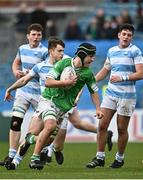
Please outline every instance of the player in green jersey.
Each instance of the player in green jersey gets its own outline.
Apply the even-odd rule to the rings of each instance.
[[[87,43],[82,43],[78,48],[75,54],[76,55],[73,59],[71,58],[65,59],[56,63],[54,67],[48,74],[47,79],[45,85],[46,87],[43,93],[36,112],[35,115],[41,118],[44,122],[44,127],[40,134],[36,143],[33,155],[32,154],[30,165],[29,163],[30,168],[38,169],[42,169],[43,165],[40,161],[40,153],[48,138],[67,111],[69,111],[74,105],[75,100],[78,94],[85,84],[86,84],[91,95],[92,100],[96,107],[96,114],[97,118],[102,118],[103,114],[100,109],[100,102],[98,94],[98,89],[94,75],[88,66],[93,62],[95,57],[96,47],[91,44]],[[60,76],[62,72],[67,66],[71,66],[75,68],[76,76],[74,76],[68,80],[60,80]],[[73,86],[69,89],[62,88],[63,87]],[[74,114],[69,114],[69,118],[70,116],[74,116]]]

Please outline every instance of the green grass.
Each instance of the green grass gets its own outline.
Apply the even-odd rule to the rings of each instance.
[[[142,154],[143,148],[143,143],[129,143],[126,150],[125,163],[125,165],[121,168],[117,169],[113,169],[109,168],[109,165],[113,162],[115,153],[116,153],[116,144],[114,144],[113,150],[110,152],[106,151],[106,162],[105,167],[101,168],[100,167],[93,169],[88,169],[84,166],[94,157],[96,150],[96,144],[92,143],[67,143],[65,144],[64,153],[65,160],[63,164],[64,165],[57,165],[53,156],[53,161],[50,165],[46,165],[43,170],[39,171],[40,170],[34,170],[29,168],[28,163],[29,165],[30,155],[32,154],[33,148],[32,146],[31,148],[21,164],[17,169],[13,171],[9,171],[4,168],[6,167],[0,167],[0,179],[143,179],[143,163],[142,165],[141,161],[143,158]],[[7,151],[8,145],[9,144],[4,143],[0,143],[0,159],[4,159],[2,158],[5,157]]]

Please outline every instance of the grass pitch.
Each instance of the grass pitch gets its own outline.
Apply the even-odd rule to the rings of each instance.
[[[123,167],[118,169],[112,169],[108,166],[114,161],[114,157],[116,152],[116,145],[115,143],[111,152],[106,151],[106,162],[105,167],[100,168],[100,167],[93,169],[88,169],[84,166],[95,156],[96,150],[96,143],[65,143],[64,154],[65,159],[63,165],[58,165],[55,160],[53,155],[52,161],[49,165],[45,165],[44,170],[36,170],[30,169],[28,165],[30,160],[30,157],[33,151],[33,147],[30,148],[27,154],[22,162],[19,167],[15,170],[8,170],[4,167],[0,167],[0,179],[143,179],[143,164],[140,162],[143,158],[142,154],[143,150],[143,143],[129,143],[126,149],[125,163]],[[0,143],[0,159],[2,160],[6,155],[8,147],[8,143]]]

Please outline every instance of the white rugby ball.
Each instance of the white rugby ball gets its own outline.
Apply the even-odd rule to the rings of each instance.
[[[61,80],[69,80],[72,76],[76,76],[76,73],[73,67],[69,66],[68,66],[65,68],[64,69],[61,74],[60,79]],[[72,86],[69,86],[65,88],[69,88]]]

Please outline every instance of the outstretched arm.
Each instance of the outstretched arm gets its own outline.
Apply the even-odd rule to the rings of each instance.
[[[13,99],[13,96],[11,95],[11,91],[16,90],[18,88],[22,87],[28,83],[32,78],[32,76],[31,76],[28,74],[23,77],[19,79],[13,84],[8,88],[6,89],[4,101],[8,100],[9,101]]]

